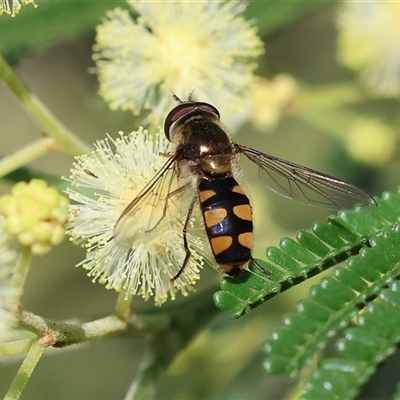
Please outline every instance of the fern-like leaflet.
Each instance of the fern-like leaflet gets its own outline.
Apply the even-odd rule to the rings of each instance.
[[[397,224],[400,214],[400,194],[387,193],[378,202],[378,207],[374,210],[350,212],[344,211],[329,219],[327,223],[317,222],[313,224],[311,231],[299,231],[296,241],[286,238],[281,241],[279,248],[267,249],[268,261],[258,262],[273,273],[270,277],[261,276],[257,271],[244,273],[236,279],[224,278],[220,291],[215,294],[215,302],[220,308],[231,311],[233,317],[237,318],[276,294],[329,267],[340,264],[333,271],[332,276],[324,278],[310,289],[310,297],[300,302],[297,311],[284,316],[284,325],[275,329],[265,346],[269,356],[265,363],[266,370],[274,374],[287,374],[294,378],[301,368],[322,355],[320,351],[335,334],[342,330],[344,337],[335,342],[339,357],[323,359],[305,386],[306,392],[302,398],[353,398],[361,385],[373,374],[378,364],[390,355],[400,340],[400,249],[400,229]]]

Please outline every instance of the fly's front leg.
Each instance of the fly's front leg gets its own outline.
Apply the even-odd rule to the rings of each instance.
[[[158,155],[164,157],[169,158],[173,156],[173,154],[164,152],[159,152]]]
[[[167,212],[168,207],[168,203],[169,199],[178,194],[184,192],[182,191],[187,190],[188,185],[184,185],[169,193],[168,194],[165,199],[165,201],[163,209],[163,213],[159,220],[158,221],[152,228],[145,231],[145,233],[148,233],[152,231],[158,227],[161,222],[165,217]]]
[[[186,253],[185,258],[180,269],[176,275],[171,278],[172,282],[176,280],[177,280],[184,270],[190,258],[191,254],[188,244],[187,239],[187,232],[191,217],[193,212],[194,206],[197,200],[197,196],[195,195],[194,195],[191,201],[185,222],[182,233],[183,233],[183,237],[184,247]]]

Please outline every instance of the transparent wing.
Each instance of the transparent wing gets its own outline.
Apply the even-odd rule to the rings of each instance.
[[[138,235],[143,235],[144,232],[151,231],[161,223],[165,216],[167,211],[171,204],[173,196],[184,192],[185,186],[179,187],[179,180],[174,168],[174,164],[176,160],[172,155],[151,180],[128,205],[122,213],[115,225],[113,238],[117,241]]]
[[[311,205],[333,209],[351,209],[355,206],[376,206],[376,203],[372,196],[365,191],[351,184],[336,178],[297,164],[275,157],[241,145],[236,145],[239,152],[246,156],[259,167],[259,177],[269,189],[287,198]]]

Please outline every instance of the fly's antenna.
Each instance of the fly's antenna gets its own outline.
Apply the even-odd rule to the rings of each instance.
[[[197,87],[196,87],[188,94],[187,99],[188,100],[184,100],[186,101],[195,103],[196,101],[196,100],[193,94]],[[174,101],[178,102],[179,103],[183,103],[184,101],[183,101],[171,90],[170,90],[173,96]]]
[[[170,90],[172,94],[173,100],[179,103],[183,103],[181,99],[171,90]]]
[[[188,95],[188,101],[191,102],[196,102],[196,100],[193,94],[197,87],[197,85]]]

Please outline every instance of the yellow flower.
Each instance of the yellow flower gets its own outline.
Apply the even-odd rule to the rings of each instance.
[[[271,130],[276,126],[280,119],[283,112],[295,95],[297,90],[297,86],[293,77],[285,74],[278,74],[270,80],[262,79],[255,85],[251,95],[250,119],[257,129],[262,130]]]
[[[100,93],[113,109],[132,110],[136,115],[143,109],[151,109],[151,122],[158,122],[174,106],[171,91],[183,99],[194,89],[196,98],[213,103],[218,102],[218,106],[225,119],[236,112],[241,106],[244,93],[250,89],[254,81],[253,71],[257,67],[253,59],[263,52],[262,42],[257,36],[255,28],[240,15],[246,6],[241,2],[207,1],[196,2],[188,1],[165,2],[132,1],[128,2],[138,17],[133,19],[127,10],[116,9],[107,13],[107,18],[97,29],[97,34],[94,58],[100,83]]]
[[[359,73],[361,80],[373,94],[390,97],[400,95],[400,2],[386,1],[347,1],[342,2],[337,18],[339,30],[338,51],[339,62]]]
[[[33,254],[42,255],[50,251],[51,247],[60,243],[63,239],[65,235],[65,231],[64,226],[67,220],[68,213],[67,212],[68,200],[63,196],[53,187],[49,187],[45,181],[36,179],[32,179],[29,183],[21,182],[15,184],[10,195],[5,195],[0,198],[0,214],[5,216],[4,229],[7,233],[17,236],[20,243],[26,246],[30,246]]]
[[[166,216],[157,224],[164,212],[165,199],[169,192],[177,188],[176,180],[161,187],[157,187],[157,194],[150,202],[142,205],[139,212],[128,217],[116,235],[115,226],[121,215],[129,204],[152,178],[165,162],[165,158],[158,154],[168,152],[172,146],[160,130],[155,138],[141,128],[127,136],[121,133],[119,138],[98,141],[94,153],[77,157],[70,176],[71,186],[67,192],[74,203],[70,207],[69,233],[73,241],[84,245],[87,251],[86,259],[79,264],[89,271],[90,276],[114,290],[142,296],[146,300],[154,296],[155,305],[160,305],[170,298],[174,300],[178,291],[185,296],[199,278],[199,272],[203,262],[202,254],[204,245],[202,240],[189,234],[187,238],[192,255],[182,274],[175,281],[171,281],[181,268],[186,253],[183,244],[183,223],[188,208],[183,198],[169,200]]]
[[[346,146],[350,154],[356,159],[367,164],[380,165],[390,160],[394,155],[397,149],[396,140],[396,135],[392,128],[373,118],[359,118],[354,124],[349,133],[346,139]]]
[[[23,5],[30,4],[30,3],[34,5],[35,8],[37,6],[36,5],[33,0],[0,0],[0,15],[4,13],[11,15],[13,17],[17,14],[18,14],[22,6]]]

